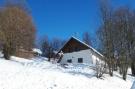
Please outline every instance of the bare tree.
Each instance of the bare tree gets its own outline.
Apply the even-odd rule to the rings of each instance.
[[[89,45],[92,45],[91,38],[89,32],[84,32],[83,35],[82,39],[83,37],[83,42],[84,42]]]
[[[120,48],[117,48],[116,50],[118,54],[119,63],[120,73],[121,74],[123,75],[123,79],[126,80],[126,77],[129,64],[132,58],[133,53],[131,52],[133,52],[134,44],[133,45],[134,39],[134,35],[133,26],[132,19],[133,15],[131,10],[127,7],[120,7],[122,8],[118,8],[114,13],[114,24],[115,22],[114,26],[116,30],[117,35],[115,36],[117,37],[115,45],[116,45]]]
[[[103,77],[104,76],[102,75],[106,73],[106,65],[103,61],[103,63],[98,61],[97,59],[96,61],[96,77],[99,78]]]
[[[59,51],[59,50],[61,47],[63,43],[63,41],[61,39],[57,38],[53,38],[51,41],[51,43],[53,50],[58,51]]]
[[[1,30],[0,28],[1,33],[5,34],[4,35],[3,40],[2,38],[3,44],[3,49],[4,57],[7,59],[11,58],[10,57],[10,55],[16,55],[16,54],[20,47],[21,47],[27,50],[31,50],[32,49],[34,45],[35,33],[35,27],[32,20],[31,15],[25,11],[21,8],[17,6],[13,6],[7,5],[2,8],[1,13],[2,18],[0,20],[1,25],[0,23]]]
[[[42,56],[48,57],[49,59],[50,62],[51,54],[51,49],[52,49],[50,45],[50,40],[49,42],[48,36],[45,36],[41,41],[41,49],[43,53],[42,52]]]
[[[135,11],[133,11],[133,15],[131,19],[131,22],[132,23],[131,26],[133,30],[133,32],[130,34],[132,36],[132,40],[130,42],[131,43],[131,71],[132,71],[132,75],[135,76],[135,35],[134,34],[135,34],[135,31],[134,30],[135,30]],[[132,35],[131,34],[132,34]]]
[[[100,36],[102,37],[102,41],[104,54],[107,58],[106,58],[107,60],[106,61],[108,65],[109,69],[109,73],[112,77],[113,76],[114,64],[114,47],[113,40],[114,42],[113,37],[114,37],[113,34],[114,36],[113,31],[113,27],[112,16],[112,12],[113,12],[109,4],[108,0],[101,0],[100,3],[100,8],[102,23],[102,25],[100,29],[101,29],[100,34],[101,34]]]
[[[58,38],[54,38],[51,40],[49,40],[48,36],[44,36],[41,41],[41,48],[43,53],[42,56],[44,56],[48,58],[48,60],[49,62],[51,58],[54,58],[54,60],[57,53],[55,52],[59,51],[59,50],[65,42],[65,41],[62,40]]]
[[[116,9],[112,11],[108,6],[110,6],[109,4],[102,0],[104,2],[101,2],[101,14],[102,22],[99,32],[98,30],[98,34],[101,40],[102,45],[102,49],[104,54],[106,57],[106,61],[108,65],[109,69],[109,72],[112,77],[113,71],[113,70],[117,69],[118,66],[119,68],[120,74],[122,75],[124,80],[126,80],[127,71],[130,64],[131,64],[132,73],[134,76],[135,71],[134,62],[135,54],[134,56],[135,50],[135,31],[134,32],[135,25],[134,18],[134,14],[133,10],[127,7],[123,7],[117,8]]]

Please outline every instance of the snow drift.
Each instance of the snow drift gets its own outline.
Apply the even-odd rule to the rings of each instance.
[[[122,80],[122,78],[116,72],[113,78],[108,75],[105,75],[103,79],[97,79],[94,75],[94,71],[88,67],[78,66],[80,67],[75,67],[73,66],[66,69],[63,68],[57,64],[52,64],[44,60],[41,59],[43,58],[36,58],[33,60],[28,60],[20,58],[14,57],[12,57],[11,60],[5,60],[1,58],[0,61],[0,89],[130,89],[132,84],[134,80],[134,78],[128,75],[127,81]]]

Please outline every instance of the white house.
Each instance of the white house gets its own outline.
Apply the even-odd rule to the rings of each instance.
[[[59,53],[63,52],[63,53],[62,57],[58,60],[58,63],[62,64],[66,64],[70,63],[75,64],[91,64],[95,65],[96,63],[96,61],[101,61],[99,60],[103,59],[103,55],[93,48],[85,43],[74,37],[71,37],[67,43],[60,49]]]

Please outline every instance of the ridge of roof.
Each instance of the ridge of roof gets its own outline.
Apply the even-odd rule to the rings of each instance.
[[[72,38],[78,41],[86,46],[91,49],[98,54],[103,57],[103,55],[95,49],[89,45],[84,42],[73,36],[70,37],[70,38],[63,46],[58,52],[62,51],[61,50]]]
[[[98,54],[103,57],[103,55],[95,49],[89,45],[84,42],[73,36],[70,38],[72,38],[78,41],[91,49]]]

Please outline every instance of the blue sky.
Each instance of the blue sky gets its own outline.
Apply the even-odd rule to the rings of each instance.
[[[77,37],[81,37],[83,32],[87,31],[90,32],[91,36],[94,37],[95,37],[95,33],[98,28],[100,24],[100,19],[99,4],[99,0],[26,0],[29,8],[30,8],[33,18],[35,24],[37,29],[37,37],[38,39],[44,36],[44,35],[48,35],[51,38],[55,37],[63,39],[66,39],[70,37],[70,36],[74,36],[76,34]],[[135,0],[111,0],[113,4],[113,6],[117,7],[118,6],[127,5],[131,7],[135,7]]]
[[[82,34],[82,32],[88,31],[92,33],[93,34],[95,30],[96,28],[97,30],[97,25],[99,24],[98,13],[97,1],[91,2],[91,0],[29,0],[29,2],[28,3],[31,8],[31,9],[33,16],[37,29],[37,36],[40,37],[41,37],[46,34],[47,35],[50,37],[58,37],[64,39],[68,38],[73,35],[76,34],[78,35],[76,36],[81,36]]]
[[[33,17],[35,23],[37,28],[37,37],[39,38],[45,35],[48,35],[50,38],[55,37],[61,38],[64,39],[68,38],[73,35],[78,34],[75,36],[81,37],[83,32],[88,31],[90,32],[92,37],[96,36],[95,35],[95,33],[98,28],[100,24],[100,17],[98,1],[100,0],[28,0],[28,4],[31,10]],[[112,0],[114,6],[120,6],[124,5],[133,6],[135,5],[135,0]]]

